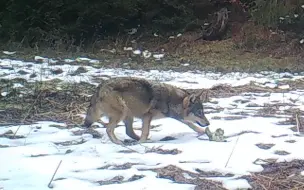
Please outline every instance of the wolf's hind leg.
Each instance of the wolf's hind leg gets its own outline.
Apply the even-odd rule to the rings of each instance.
[[[149,113],[145,115],[142,120],[143,125],[142,126],[142,132],[139,142],[141,143],[145,142],[148,138],[150,130],[150,125],[153,115]]]
[[[134,132],[133,127],[133,121],[134,121],[133,117],[127,116],[124,121],[124,122],[126,129],[126,134],[131,138],[135,140],[139,140],[141,138]]]

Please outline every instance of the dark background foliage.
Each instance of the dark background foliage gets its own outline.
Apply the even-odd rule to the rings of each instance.
[[[114,0],[18,0],[7,0],[5,1],[0,1],[0,40],[2,43],[13,42],[18,42],[25,46],[33,47],[38,44],[41,45],[54,46],[58,43],[70,43],[78,45],[91,43],[95,40],[102,39],[119,34],[125,34],[127,29],[138,27],[141,31],[146,33],[159,32],[166,33],[174,31],[182,31],[190,22],[206,20],[208,15],[213,13],[222,7],[226,7],[235,14],[232,4],[239,1],[217,0]],[[299,36],[303,35],[304,19],[303,9],[304,0],[241,0],[242,5],[247,14],[237,16],[252,20],[257,24],[276,29],[280,29],[297,33]]]

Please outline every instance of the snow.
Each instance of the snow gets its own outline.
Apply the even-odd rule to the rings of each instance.
[[[80,62],[84,60],[88,61],[88,58],[66,59],[64,60],[63,65],[55,65],[51,63],[58,61],[53,59],[44,58],[40,56],[35,56],[44,61],[43,63],[25,62],[17,60],[5,59],[0,59],[0,66],[10,67],[13,69],[0,69],[0,77],[4,79],[23,78],[29,81],[45,81],[57,78],[67,82],[89,82],[93,78],[105,76],[132,76],[155,80],[175,85],[184,88],[209,88],[217,84],[229,84],[233,86],[238,86],[248,84],[252,81],[258,85],[263,86],[268,86],[273,88],[277,86],[278,81],[302,79],[304,77],[304,73],[293,75],[286,73],[265,72],[249,74],[247,73],[234,72],[226,74],[196,71],[190,71],[182,72],[150,70],[151,71],[137,70],[132,70],[117,68],[111,69],[99,68],[95,68],[91,66],[83,66],[89,71],[86,73],[82,73],[76,76],[71,76],[70,74],[77,70],[81,65],[70,65],[71,61],[76,61]],[[63,73],[56,75],[52,74],[50,70],[55,70],[59,68],[63,70]],[[28,72],[29,74],[21,75],[17,72],[21,70]],[[29,76],[35,72],[36,77],[32,78]],[[99,62],[96,60],[91,60],[88,62]],[[282,87],[286,89],[286,86]]]
[[[233,86],[243,85],[254,81],[257,85],[290,90],[285,93],[247,93],[227,98],[214,98],[209,102],[204,104],[207,117],[211,123],[210,127],[211,131],[222,128],[228,137],[226,142],[214,142],[208,141],[205,135],[199,136],[187,126],[175,120],[168,118],[151,121],[153,126],[160,124],[160,127],[151,130],[150,140],[142,145],[134,145],[127,148],[111,143],[103,127],[97,129],[104,136],[100,139],[93,138],[90,134],[77,135],[73,133],[81,128],[66,129],[65,124],[47,121],[42,121],[29,125],[0,127],[0,135],[10,131],[14,132],[27,138],[11,139],[0,137],[0,145],[9,147],[0,148],[0,189],[44,190],[49,189],[47,186],[58,164],[62,160],[61,165],[52,183],[54,190],[69,189],[107,189],[111,190],[116,188],[145,189],[170,189],[193,190],[195,185],[174,183],[168,179],[158,178],[156,173],[146,169],[158,168],[170,165],[174,165],[188,171],[195,172],[197,168],[204,171],[216,171],[224,174],[233,173],[233,177],[220,177],[206,178],[222,182],[226,189],[251,188],[246,180],[236,178],[255,172],[262,171],[262,166],[255,160],[260,159],[278,159],[278,161],[290,161],[294,159],[304,159],[302,148],[304,139],[289,129],[294,125],[279,125],[279,121],[284,121],[291,116],[283,115],[283,111],[292,108],[304,109],[304,92],[300,90],[291,90],[289,85],[280,82],[304,78],[304,73],[293,74],[287,73],[261,72],[252,74],[236,72],[227,74],[195,71],[180,72],[151,70],[149,71],[137,70],[96,68],[89,66],[83,66],[89,71],[75,76],[68,75],[81,66],[79,65],[69,65],[74,59],[64,59],[64,65],[52,65],[55,60],[36,56],[37,61],[42,59],[42,63],[27,62],[7,59],[0,59],[0,66],[12,67],[12,70],[6,69],[0,69],[0,79],[24,78],[29,81],[60,79],[66,82],[79,82],[84,81],[94,83],[90,79],[103,76],[133,76],[156,80],[186,88],[209,88],[217,84],[229,84]],[[278,102],[287,104],[278,109],[278,115],[271,117],[255,116],[264,104],[273,104]],[[178,149],[182,153],[174,155],[168,154],[146,153],[147,148],[160,147],[164,149]],[[121,175],[126,182],[119,184],[100,185],[98,181],[108,180]],[[121,165],[126,163],[137,163],[128,169],[100,168],[108,165]],[[127,138],[124,127],[118,127],[115,131],[116,136],[122,140]],[[231,120],[225,120],[224,117],[235,116],[241,112],[247,114],[242,118]],[[258,143],[274,144],[274,146],[266,150],[256,147]],[[49,70],[61,68],[64,72],[55,76]],[[133,175],[144,175],[141,179],[127,182]],[[177,138],[169,141],[159,141],[166,136],[171,136]],[[85,61],[92,63],[97,62],[86,58],[78,58],[78,62]],[[288,151],[288,155],[277,155],[274,151]],[[134,128],[141,127],[141,122],[137,119],[134,123]],[[19,69],[30,73],[24,75],[18,74]],[[133,149],[135,152],[127,153],[119,152]],[[38,74],[33,79],[28,76],[33,73]],[[253,102],[261,107],[249,107]],[[214,112],[214,108],[224,108],[220,111]],[[60,129],[53,126],[54,124],[62,126]],[[289,144],[287,140],[296,140]],[[15,88],[22,86],[16,83]],[[136,134],[140,134],[140,130],[136,130]],[[285,135],[277,138],[272,136]],[[71,140],[70,144],[63,143]],[[297,100],[293,104],[292,100]]]

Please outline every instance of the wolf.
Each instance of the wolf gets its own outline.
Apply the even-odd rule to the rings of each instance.
[[[107,116],[109,120],[108,124],[102,121],[99,122],[106,127],[106,131],[110,139],[113,143],[122,145],[123,143],[114,135],[114,130],[121,121],[125,124],[126,130],[126,134],[131,138],[141,143],[145,142],[148,138],[150,129],[150,124],[153,119],[168,118],[172,118],[185,124],[199,134],[204,134],[206,129],[202,128],[210,125],[210,124],[204,113],[204,109],[202,103],[204,98],[203,94],[204,90],[197,93],[191,93],[184,89],[172,85],[136,77],[116,77],[105,81],[98,85],[96,91],[92,96],[89,104],[84,122],[84,127],[89,127],[103,116]],[[134,118],[138,118],[142,120],[142,132],[140,137],[133,131],[133,122]]]

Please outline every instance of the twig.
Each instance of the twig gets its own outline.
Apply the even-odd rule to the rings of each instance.
[[[145,154],[143,153],[142,153],[133,149],[132,149],[127,146],[123,144],[121,146],[132,151],[140,154]]]
[[[258,176],[263,177],[261,178],[266,178],[268,180],[272,180],[273,178],[260,174],[255,174]]]
[[[226,168],[230,160],[230,158],[231,158],[237,144],[240,137],[241,136],[238,136],[233,148],[227,161],[225,167]]]
[[[49,188],[52,188],[51,184],[60,166],[62,162],[62,160],[61,160],[58,165],[50,181],[48,185]]]
[[[145,146],[141,144],[139,144],[145,148],[145,153],[150,152],[155,152],[157,150],[162,149],[160,148],[164,146],[162,145],[161,145],[157,147],[153,146],[152,148]]]
[[[290,180],[301,185],[302,186],[304,186],[304,183],[300,181],[296,180]]]
[[[259,177],[258,177],[254,174],[252,174],[253,178],[254,178],[258,181],[259,181],[258,185],[259,184],[264,190],[268,190],[267,189],[264,185],[264,184],[261,183],[260,181],[261,181]]]
[[[25,146],[28,135],[29,136],[33,129],[31,128],[29,132],[26,136],[24,142],[24,146]]]
[[[299,113],[296,113],[296,118],[297,130],[300,135],[300,128],[302,128],[302,127],[299,117]]]
[[[136,145],[139,145],[145,148],[145,152],[143,153],[142,153],[131,148],[123,144],[121,146],[135,152],[140,154],[144,154],[148,152],[146,151],[150,151],[161,148],[163,145],[160,146],[155,148],[156,147],[153,147],[151,148],[144,145],[140,143],[136,143]]]
[[[30,112],[34,107],[42,92],[43,91],[40,91],[37,97],[32,105],[27,112],[27,113],[23,119],[21,123],[24,123],[25,119],[28,117]],[[21,126],[22,125],[19,125],[13,136],[14,139],[15,137]]]

